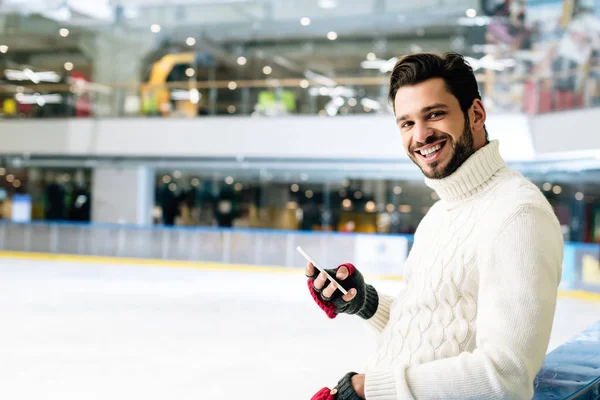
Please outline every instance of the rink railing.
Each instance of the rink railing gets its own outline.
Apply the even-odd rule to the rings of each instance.
[[[155,226],[145,227],[134,225],[70,223],[60,222],[33,222],[25,224],[0,221],[0,250],[9,251],[150,259],[197,261],[297,268],[305,265],[306,261],[295,249],[300,246],[320,263],[325,266],[335,266],[345,262],[359,262],[367,272],[400,276],[405,257],[412,243],[412,235],[362,235],[325,232],[283,231],[274,230],[202,227],[171,227]]]
[[[357,263],[365,272],[392,276],[401,276],[403,265],[413,240],[411,235],[353,234],[329,232],[316,232],[204,227],[174,227],[52,222],[34,222],[23,224],[0,220],[0,250],[9,251],[83,255],[148,259],[197,261],[236,264],[300,268],[305,265],[305,260],[296,250],[296,246],[301,246],[322,265],[331,267],[346,262]],[[600,293],[600,244],[567,243],[565,245],[562,277],[560,289]]]

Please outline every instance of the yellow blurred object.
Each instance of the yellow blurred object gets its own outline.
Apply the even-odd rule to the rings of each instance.
[[[144,111],[148,116],[153,114],[150,112],[160,113],[164,116],[171,115],[171,96],[170,91],[166,84],[168,76],[176,65],[181,64],[191,65],[194,61],[194,53],[190,53],[172,54],[168,54],[163,57],[153,65],[150,74],[149,81],[142,85],[141,90],[141,95]],[[197,104],[193,104],[190,100],[178,100],[189,104],[184,106],[184,110],[194,116],[197,114]]]
[[[3,105],[3,111],[6,116],[16,116],[17,112],[17,107],[16,102],[13,98],[8,98],[4,100]]]
[[[338,229],[340,231],[348,231],[347,227],[349,224],[354,226],[352,232],[365,233],[377,233],[377,214],[370,214],[348,213],[342,213],[339,220]]]

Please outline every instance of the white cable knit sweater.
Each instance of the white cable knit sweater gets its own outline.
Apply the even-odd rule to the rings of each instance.
[[[367,400],[428,399],[530,399],[533,394],[533,381],[541,366],[547,350],[553,319],[562,266],[563,242],[560,227],[551,207],[537,187],[517,172],[507,168],[498,151],[498,141],[493,141],[475,153],[452,176],[439,180],[426,179],[426,184],[436,191],[441,199],[431,209],[417,229],[413,247],[405,264],[404,277],[407,285],[395,298],[381,294],[377,311],[368,323],[379,332],[377,349],[366,371],[365,391]]]

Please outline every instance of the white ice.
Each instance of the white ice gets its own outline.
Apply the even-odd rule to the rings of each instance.
[[[0,399],[71,400],[115,399],[174,400],[194,399],[307,400],[323,386],[332,386],[349,370],[360,371],[365,363],[370,341],[367,327],[356,317],[342,316],[330,321],[311,301],[301,269],[289,274],[228,272],[196,269],[10,260],[0,258]],[[560,299],[549,349],[555,348],[598,318],[598,303]],[[374,282],[375,286],[388,293],[397,292],[401,282]]]

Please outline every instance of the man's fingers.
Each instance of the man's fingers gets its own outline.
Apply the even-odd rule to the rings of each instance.
[[[342,266],[340,267],[339,267],[336,273],[336,278],[340,279],[338,280],[343,280],[347,278],[349,274],[348,268],[346,266]]]
[[[307,277],[311,277],[314,275],[315,269],[312,263],[310,262],[308,262],[306,267],[305,274]]]
[[[348,290],[347,294],[343,296],[342,297],[343,300],[347,302],[351,301],[355,296],[356,296],[357,292],[355,288],[351,288],[353,289]]]
[[[333,295],[338,286],[337,285],[335,282],[331,282],[323,291],[322,293],[323,297],[327,298],[331,298]]]
[[[316,279],[315,279],[313,284],[315,288],[320,290],[321,289],[324,287],[327,280],[326,274],[322,272],[321,272]]]

